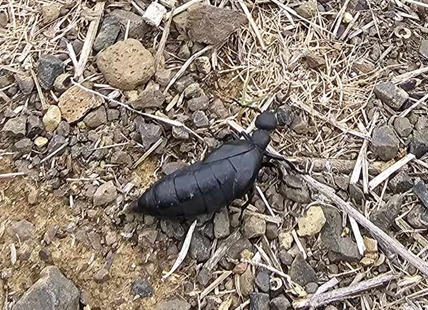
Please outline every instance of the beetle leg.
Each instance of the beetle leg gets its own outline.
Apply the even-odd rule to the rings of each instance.
[[[245,202],[243,206],[241,206],[241,212],[239,217],[238,220],[240,222],[240,226],[241,226],[245,209],[248,207],[251,202],[253,197],[254,197],[255,193],[255,186],[253,185],[249,191],[247,195],[248,196],[248,200]]]
[[[264,155],[270,159],[274,159],[280,161],[285,161],[291,169],[300,173],[303,173],[300,169],[296,167],[293,163],[282,156],[271,153],[266,150],[264,151]]]

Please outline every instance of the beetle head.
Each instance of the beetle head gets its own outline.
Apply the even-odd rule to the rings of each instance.
[[[274,130],[277,127],[278,123],[276,116],[276,113],[272,112],[264,112],[256,117],[255,125],[258,129],[272,131],[270,130]]]
[[[253,143],[263,150],[265,150],[270,142],[270,136],[269,131],[261,129],[262,130],[257,130],[253,133],[252,138]]]

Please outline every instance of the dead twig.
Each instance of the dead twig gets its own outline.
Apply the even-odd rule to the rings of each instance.
[[[331,303],[335,301],[342,300],[352,297],[359,293],[378,287],[399,277],[399,275],[393,274],[386,274],[361,282],[357,284],[346,287],[340,288],[332,291],[311,296],[307,299],[303,300],[298,300],[293,303],[294,308],[301,309],[313,309]]]

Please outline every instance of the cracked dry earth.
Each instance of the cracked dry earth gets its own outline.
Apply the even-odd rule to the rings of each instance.
[[[334,301],[315,305],[321,309],[423,309],[428,306],[425,298],[427,281],[421,271],[381,245],[369,230],[353,224],[352,219],[294,174],[277,168],[267,168],[260,172],[257,193],[240,223],[238,218],[245,199],[235,201],[229,209],[198,217],[186,258],[170,278],[161,278],[173,265],[184,246],[185,237],[193,221],[160,220],[135,213],[118,216],[118,212],[161,177],[198,160],[229,137],[232,131],[226,120],[231,120],[248,127],[257,114],[252,108],[284,109],[289,118],[287,125],[272,133],[272,147],[289,157],[316,180],[333,188],[338,197],[349,202],[375,225],[419,257],[426,266],[428,211],[427,173],[428,117],[426,102],[428,53],[427,1],[369,1],[246,1],[176,2],[181,11],[168,22],[172,1],[56,1],[10,1],[0,3],[0,305],[5,309],[153,309],[158,310],[221,309],[281,310],[306,308],[298,300],[315,304],[317,294],[363,285],[371,279],[387,279],[371,290],[353,291]],[[375,177],[409,153],[417,156],[374,186]],[[358,162],[363,171],[356,181],[352,177]],[[365,136],[370,136],[367,149],[362,142]]]

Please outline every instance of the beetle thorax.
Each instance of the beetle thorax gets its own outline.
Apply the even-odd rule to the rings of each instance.
[[[268,131],[266,130],[257,130],[253,133],[252,138],[253,143],[263,150],[265,150],[270,142],[270,135]]]

